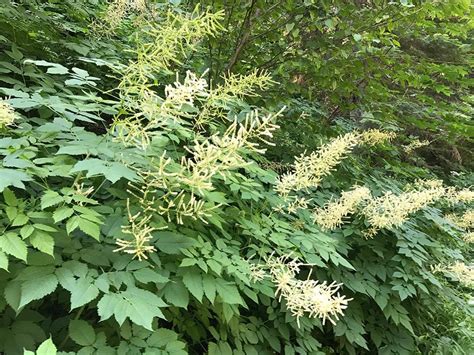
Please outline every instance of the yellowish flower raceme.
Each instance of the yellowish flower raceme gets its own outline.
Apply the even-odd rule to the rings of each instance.
[[[0,128],[11,125],[13,124],[16,118],[16,114],[12,106],[6,101],[0,98]]]
[[[328,319],[333,325],[337,321],[347,307],[348,302],[351,300],[339,295],[338,291],[342,285],[334,282],[330,284],[310,279],[311,272],[306,280],[300,280],[295,277],[300,272],[300,268],[305,265],[296,259],[291,259],[291,255],[276,257],[272,255],[265,260],[265,264],[256,266],[254,265],[250,267],[251,277],[254,281],[259,281],[267,277],[270,278],[276,287],[275,296],[279,297],[279,301],[284,299],[288,310],[296,317],[298,326],[300,326],[300,318],[305,316],[322,319],[323,325]]]
[[[468,287],[474,287],[474,265],[468,265],[461,261],[458,261],[448,266],[437,265],[433,268],[433,272],[442,272],[448,274],[456,279],[462,284]]]
[[[343,224],[343,218],[355,212],[360,203],[371,198],[371,194],[369,189],[365,187],[355,186],[351,190],[342,192],[340,199],[328,203],[322,208],[315,209],[313,213],[313,218],[315,222],[324,229],[328,230],[332,230]]]
[[[319,150],[308,155],[302,155],[296,159],[293,165],[293,171],[289,173],[281,175],[278,179],[276,185],[276,191],[283,196],[287,196],[290,192],[310,188],[315,188],[319,186],[323,178],[331,173],[340,162],[359,144],[378,144],[383,141],[393,138],[393,133],[388,133],[377,130],[370,130],[362,133],[356,132],[352,132],[336,138],[319,148]]]
[[[427,140],[420,141],[419,139],[415,139],[412,141],[407,145],[403,147],[404,151],[408,154],[410,154],[415,150],[422,147],[429,145],[431,142]]]
[[[470,210],[465,211],[462,215],[458,216],[454,214],[447,215],[446,217],[459,227],[463,229],[469,229],[474,228],[474,210],[470,208]]]
[[[419,181],[416,185],[414,190],[405,192],[397,195],[390,191],[379,197],[368,200],[367,205],[363,208],[362,212],[366,217],[371,225],[377,229],[386,228],[398,227],[404,223],[409,217],[413,213],[444,197],[446,190],[443,186],[441,181],[437,180],[429,180],[427,181]]]

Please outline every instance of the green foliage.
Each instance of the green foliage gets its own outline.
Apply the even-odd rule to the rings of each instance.
[[[436,177],[459,189],[474,184],[470,164],[472,138],[469,66],[472,60],[468,1],[320,1],[244,2],[204,1],[196,10],[194,1],[24,1],[18,3],[0,0],[0,93],[15,115],[13,123],[0,127],[0,350],[4,354],[309,354],[418,354],[471,353],[474,349],[472,286],[436,271],[435,266],[457,262],[472,263],[472,247],[462,239],[464,231],[443,215],[466,211],[473,204],[439,202],[419,210],[399,227],[379,230],[373,238],[365,238],[369,222],[357,213],[333,231],[321,230],[310,213],[358,183],[379,197],[389,190],[400,195],[407,182]],[[304,151],[312,152],[337,134],[375,127],[398,133],[394,141],[358,147],[317,187],[295,192],[296,197],[308,197],[307,206],[291,211],[281,207],[288,202],[275,191],[278,176],[291,170],[290,164]],[[335,324],[307,314],[295,317],[277,285],[268,276],[255,281],[253,266],[266,264],[270,255],[292,257],[302,262],[297,279],[342,283],[338,293],[352,299]],[[432,141],[410,155],[405,148],[415,136]],[[467,172],[445,174],[456,167]]]

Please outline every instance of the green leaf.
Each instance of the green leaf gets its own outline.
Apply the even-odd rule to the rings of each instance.
[[[6,254],[0,251],[0,268],[1,268],[8,271],[8,265],[9,263],[8,258]]]
[[[3,192],[3,196],[6,204],[9,206],[14,206],[12,207],[18,206],[18,200],[17,200],[15,195],[10,189],[6,188]]]
[[[154,317],[165,318],[159,307],[163,307],[167,306],[160,298],[151,292],[135,288],[130,288],[125,291],[114,293],[105,294],[101,299],[97,305],[98,313],[102,320],[109,319],[113,314],[120,326],[127,317],[134,323],[143,327],[149,330],[152,330],[152,322]]]
[[[23,189],[26,187],[23,182],[32,180],[32,178],[28,175],[22,171],[11,169],[4,168],[0,168],[0,193],[8,186],[12,186]]]
[[[79,345],[86,346],[93,345],[96,339],[96,336],[93,328],[90,324],[85,321],[81,320],[71,320],[69,324],[69,335],[71,339]]]
[[[36,355],[56,355],[57,353],[57,351],[56,347],[52,341],[51,338],[49,338],[40,345],[36,352]]]
[[[177,307],[187,308],[189,301],[189,294],[186,288],[182,282],[171,282],[166,285],[164,292],[164,296],[167,301]]]
[[[87,171],[86,177],[91,177],[97,175],[103,175],[105,178],[113,183],[117,182],[119,179],[124,178],[130,181],[134,181],[138,179],[138,175],[132,170],[126,166],[120,163],[116,162],[109,162],[98,159],[85,159],[75,164],[70,172]]]
[[[202,302],[203,292],[204,294],[203,286],[203,282],[202,277],[200,273],[193,270],[189,270],[191,271],[185,273],[183,276],[183,282],[186,287],[196,299]]]
[[[169,281],[169,279],[163,276],[155,271],[148,268],[143,268],[138,270],[133,272],[133,273],[135,277],[139,282],[146,283],[152,282],[155,283],[165,283]]]
[[[44,193],[44,194],[41,198],[41,207],[43,210],[47,208],[58,204],[64,202],[64,197],[60,195],[57,192],[49,190]]]
[[[53,237],[46,233],[41,231],[36,230],[29,240],[32,246],[45,253],[52,256],[54,255],[54,241]]]
[[[71,293],[71,310],[79,307],[90,302],[96,298],[99,294],[99,289],[95,285],[92,279],[88,277],[82,277],[72,284],[72,288],[68,289]]]
[[[44,297],[54,292],[58,284],[58,280],[56,276],[52,273],[53,271],[46,267],[31,267],[41,269],[45,272],[43,274],[39,273],[35,274],[35,276],[28,279],[22,282],[21,287],[21,295],[20,299],[19,308],[24,306],[34,300],[42,299]]]
[[[224,303],[231,304],[236,304],[245,305],[244,301],[243,300],[240,295],[236,286],[222,279],[216,279],[216,288],[217,292],[222,299]]]
[[[16,257],[21,260],[26,261],[27,257],[27,247],[24,241],[16,234],[11,232],[8,232],[1,236],[0,237],[0,249],[5,253]]]
[[[157,248],[165,253],[170,254],[180,254],[181,249],[185,249],[192,246],[197,242],[193,239],[180,234],[168,231],[165,231],[157,233],[157,240],[155,244]]]
[[[72,216],[74,212],[75,211],[71,208],[66,206],[64,206],[57,209],[53,212],[53,219],[55,223],[57,223]]]
[[[100,226],[96,224],[85,219],[81,218],[79,221],[78,226],[81,231],[99,241],[100,237]]]
[[[216,295],[216,283],[214,278],[204,273],[203,278],[203,287],[204,293],[211,303],[215,303],[214,302]]]

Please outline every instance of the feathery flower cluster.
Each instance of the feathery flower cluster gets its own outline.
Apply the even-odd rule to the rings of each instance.
[[[133,239],[131,240],[117,239],[116,243],[119,247],[113,251],[116,252],[122,251],[129,254],[132,254],[140,260],[148,258],[147,254],[156,251],[155,247],[149,244],[153,237],[151,233],[157,230],[149,225],[152,215],[150,214],[142,217],[142,212],[139,212],[133,216],[130,210],[130,199],[127,199],[127,205],[129,225],[126,226],[122,226],[122,231],[126,234],[132,235]],[[165,227],[160,229],[165,229]]]
[[[281,175],[277,181],[276,188],[277,192],[282,196],[286,196],[291,192],[313,187],[318,187],[325,176],[329,175],[342,160],[359,144],[377,144],[385,140],[393,138],[393,133],[388,133],[375,130],[370,130],[362,133],[352,132],[336,138],[319,148],[319,150],[308,155],[302,155],[296,159],[293,165],[293,171],[287,174]]]
[[[294,163],[292,172],[280,176],[277,182],[276,189],[281,195],[288,195],[290,192],[312,187],[318,187],[323,177],[329,174],[334,168],[357,144],[359,140],[359,136],[355,133],[350,133],[336,138],[327,144],[322,146],[319,150],[308,155],[302,155],[297,158]]]
[[[282,109],[279,113],[259,117],[258,111],[254,111],[247,115],[243,123],[234,122],[222,136],[217,134],[202,142],[195,140],[195,144],[193,148],[186,148],[192,156],[192,158],[183,158],[181,165],[185,168],[179,179],[184,184],[202,193],[203,190],[212,190],[212,185],[211,180],[217,173],[224,177],[227,171],[244,166],[248,163],[240,153],[244,149],[255,152],[264,153],[264,149],[259,148],[259,141],[268,144],[272,144],[267,140],[272,137],[273,133],[279,126],[273,123],[275,117],[281,115]]]
[[[97,22],[92,25],[96,33],[105,35],[109,35],[113,33],[120,25],[125,18],[131,13],[135,11],[143,15],[147,10],[146,0],[113,0],[109,5],[101,22]]]
[[[474,287],[474,265],[466,265],[464,262],[458,261],[448,266],[437,265],[433,267],[433,272],[443,272],[448,274],[452,276],[456,279],[462,284],[468,287]]]
[[[142,99],[143,93],[150,89],[154,85],[150,79],[156,74],[168,71],[171,63],[179,63],[179,57],[185,54],[186,51],[191,51],[195,49],[197,45],[197,41],[207,36],[213,36],[223,29],[220,23],[223,17],[223,11],[214,13],[208,12],[200,14],[195,12],[187,16],[170,11],[160,27],[150,23],[144,30],[143,37],[155,39],[152,43],[146,41],[138,45],[135,61],[130,63],[124,70],[122,80],[119,86],[122,96],[129,100],[131,96],[136,95],[139,102]]]
[[[470,209],[465,212],[460,216],[458,216],[454,214],[447,215],[446,217],[459,227],[463,229],[469,229],[474,228],[474,209]]]
[[[238,98],[242,98],[246,96],[258,96],[258,90],[267,90],[273,82],[270,75],[267,72],[255,70],[245,75],[231,74],[224,78],[224,82],[216,87],[210,90],[206,101],[203,106],[199,115],[196,119],[195,126],[198,128],[202,128],[211,121],[214,117],[221,118],[225,118],[228,104],[233,102]]]
[[[469,203],[473,201],[474,201],[474,191],[469,188],[464,188],[460,190],[457,190],[453,188],[449,188],[446,194],[446,200],[452,204],[465,203]]]
[[[415,149],[429,145],[431,142],[427,140],[420,141],[419,139],[415,139],[412,141],[407,145],[403,147],[404,151],[408,154],[412,153]]]
[[[1,98],[0,99],[0,128],[10,125],[15,121],[16,115],[14,110],[12,106],[7,102]]]
[[[367,204],[362,211],[372,226],[379,229],[384,228],[398,227],[408,219],[409,215],[444,197],[446,189],[443,186],[441,181],[435,180],[429,180],[427,181],[418,181],[413,191],[406,192],[396,195],[390,191],[379,197],[368,200]]]
[[[381,131],[377,129],[370,129],[360,133],[360,137],[362,141],[363,145],[364,144],[372,145],[381,144],[387,141],[390,141],[396,137],[396,133],[394,132]]]
[[[370,190],[366,187],[355,186],[351,190],[342,192],[340,199],[328,203],[322,208],[315,209],[313,213],[313,220],[325,230],[332,230],[343,224],[343,218],[350,214],[354,213],[358,205],[363,201],[371,198]]]
[[[177,75],[175,84],[165,86],[165,94],[167,101],[167,105],[174,107],[179,107],[185,104],[193,105],[196,96],[208,96],[207,91],[207,81],[203,77],[206,73],[205,71],[200,78],[195,74],[190,71],[187,71],[184,83],[180,83],[179,80],[178,73]]]
[[[474,243],[474,232],[467,232],[469,233],[465,233],[462,238],[463,238],[463,240],[467,243]]]
[[[351,300],[339,295],[338,291],[342,284],[322,282],[310,279],[311,272],[306,280],[298,280],[296,277],[300,271],[300,267],[306,264],[301,263],[296,259],[290,259],[290,255],[279,257],[274,257],[273,254],[265,259],[265,264],[257,267],[251,267],[251,275],[253,280],[258,281],[268,276],[277,287],[275,296],[279,296],[279,302],[283,298],[286,302],[287,309],[296,317],[298,326],[300,326],[299,319],[306,315],[311,318],[318,318],[322,319],[323,325],[328,319],[333,325],[337,321],[347,307],[348,302]]]
[[[276,211],[282,213],[287,212],[285,213],[291,214],[295,213],[299,209],[304,209],[308,208],[308,206],[309,200],[304,197],[297,197],[293,199],[295,200],[289,201],[284,201],[287,203],[279,205],[273,209]]]

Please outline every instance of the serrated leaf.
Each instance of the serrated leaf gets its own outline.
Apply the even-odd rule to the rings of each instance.
[[[5,299],[8,305],[9,305],[16,311],[18,311],[20,307],[19,307],[21,295],[21,282],[17,281],[10,281],[6,286],[4,292]]]
[[[185,287],[182,282],[171,282],[166,285],[164,292],[164,296],[167,302],[171,303],[175,306],[183,308],[187,308],[189,301],[189,293]]]
[[[36,300],[41,299],[47,295],[51,294],[57,288],[58,282],[57,276],[51,273],[22,282],[21,287],[21,296],[19,306],[20,308],[24,306],[32,301]]]
[[[64,197],[60,195],[57,192],[49,190],[44,193],[44,194],[41,198],[41,207],[43,210],[47,208],[58,204],[64,202]]]
[[[0,168],[0,193],[8,186],[12,186],[23,189],[26,187],[23,182],[32,180],[32,178],[24,172],[22,171],[11,169],[4,168]]]
[[[40,345],[36,352],[36,355],[56,355],[57,353],[57,349],[53,342],[52,342],[51,338],[49,338]]]
[[[161,275],[155,271],[148,268],[143,268],[133,272],[134,277],[139,281],[143,283],[147,283],[151,282],[158,283],[165,283],[169,281],[169,279]]]
[[[204,273],[203,278],[203,287],[204,293],[211,303],[215,303],[214,302],[216,295],[216,290],[215,279],[212,277]]]
[[[231,304],[237,304],[244,305],[244,302],[240,295],[236,286],[232,284],[221,279],[216,279],[216,290],[219,295],[222,299],[224,303]]]
[[[86,177],[91,177],[97,175],[103,175],[105,178],[113,183],[117,182],[119,179],[124,178],[130,181],[134,181],[138,179],[138,175],[132,170],[126,166],[120,163],[116,162],[110,162],[98,159],[87,159],[77,162],[71,170],[71,172],[87,171]]]
[[[16,257],[21,260],[26,261],[27,257],[27,247],[24,241],[17,235],[13,233],[9,232],[0,237],[0,249],[5,253]]]
[[[100,237],[100,226],[96,224],[85,219],[81,218],[78,224],[78,226],[81,231],[99,241]]]
[[[8,271],[8,265],[9,263],[8,258],[6,254],[0,251],[0,268],[1,268]]]
[[[94,329],[90,324],[83,320],[71,320],[69,324],[69,335],[72,340],[79,345],[86,346],[93,345],[96,339],[96,335]]]
[[[120,326],[127,317],[134,323],[152,331],[152,322],[154,317],[159,317],[164,319],[164,316],[159,308],[167,306],[159,297],[148,291],[134,288],[130,288],[125,291],[112,294],[113,293],[106,294],[102,297],[97,306],[99,315],[102,320],[109,319],[113,314]]]
[[[66,206],[64,206],[57,209],[53,212],[53,219],[55,223],[57,223],[72,216],[74,212],[75,211],[71,208]]]
[[[13,206],[14,207],[18,205],[18,200],[17,200],[15,195],[10,189],[6,188],[3,192],[3,195],[5,203],[9,206]]]
[[[195,298],[201,302],[202,302],[202,298],[204,293],[203,287],[203,283],[201,274],[195,271],[190,270],[190,271],[185,273],[183,276],[183,282],[186,287]]]
[[[92,279],[87,277],[79,278],[73,285],[69,290],[71,293],[71,310],[79,307],[90,302],[96,298],[99,294],[99,289],[94,284]]]
[[[157,248],[164,252],[168,254],[180,254],[181,249],[185,249],[192,246],[197,242],[193,239],[174,232],[165,231],[157,233],[158,238],[155,244]]]
[[[40,251],[52,256],[54,255],[54,244],[55,246],[54,238],[48,234],[44,232],[40,231],[35,231],[35,232],[29,239],[30,242],[32,246],[36,248]]]

